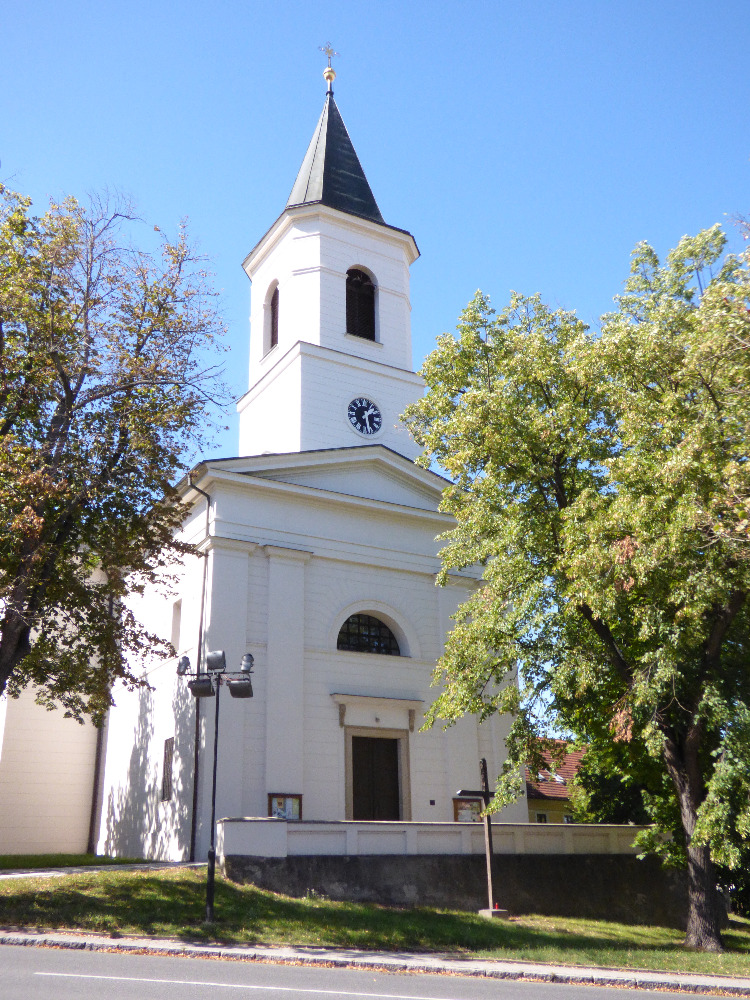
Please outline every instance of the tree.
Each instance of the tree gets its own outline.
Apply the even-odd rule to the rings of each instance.
[[[127,598],[162,572],[185,549],[173,537],[183,514],[173,485],[189,447],[195,447],[208,424],[207,406],[220,389],[215,368],[207,367],[207,352],[222,328],[201,262],[192,252],[183,227],[173,243],[156,231],[157,252],[135,249],[128,241],[135,219],[129,205],[93,197],[88,207],[68,198],[39,217],[30,215],[30,200],[0,187],[0,615],[0,690],[15,695],[27,684],[35,684],[40,701],[50,707],[57,702],[80,721],[87,712],[98,722],[109,705],[114,680],[139,683],[127,666],[128,653],[142,649],[169,656],[170,645],[144,631],[127,609]]]
[[[446,683],[428,718],[452,722],[464,713],[512,712],[507,761],[498,782],[496,806],[518,794],[521,763],[538,755],[541,706],[595,749],[617,740],[634,759],[648,754],[665,778],[652,795],[650,809],[659,831],[668,834],[678,816],[676,849],[683,851],[688,872],[687,944],[696,948],[721,949],[713,860],[737,864],[739,842],[750,833],[750,671],[748,664],[750,605],[747,516],[750,495],[748,374],[750,263],[747,256],[722,260],[726,239],[718,227],[682,241],[662,265],[647,243],[636,247],[624,293],[596,336],[572,312],[549,310],[539,298],[513,294],[508,308],[496,315],[480,292],[463,313],[456,338],[445,334],[422,368],[428,391],[405,415],[429,462],[436,460],[455,481],[444,492],[443,506],[458,521],[442,552],[442,583],[451,569],[482,564],[484,585],[460,608],[435,678]],[[508,683],[519,672],[522,684]]]

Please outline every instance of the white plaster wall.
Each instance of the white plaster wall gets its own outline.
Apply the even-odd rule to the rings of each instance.
[[[377,440],[412,458],[419,452],[398,420],[406,405],[421,395],[422,381],[411,371],[412,361],[409,291],[409,263],[413,255],[412,239],[402,233],[324,208],[288,213],[273,230],[245,268],[253,281],[249,390],[237,404],[240,415],[240,454],[286,452],[371,443]],[[376,343],[346,334],[346,271],[355,265],[372,273],[376,282]],[[367,439],[357,433],[346,420],[346,408],[352,397],[365,394],[379,405],[385,422],[379,434]],[[275,283],[279,289],[279,321],[278,346],[268,350],[267,294]],[[300,344],[320,349],[302,353],[302,363],[298,357]]]
[[[413,256],[413,243],[407,234],[320,206],[286,213],[244,266],[253,283],[249,386],[253,386],[277,360],[268,354],[264,338],[266,302],[271,284],[279,283],[279,348],[282,355],[298,340],[356,354],[395,367],[410,370],[412,365],[409,290],[409,263]],[[346,337],[345,308],[345,273],[352,267],[363,268],[374,276],[377,289],[376,345],[355,337]]]
[[[413,460],[421,451],[399,419],[407,406],[421,395],[424,381],[412,372],[387,367],[338,351],[332,351],[305,344],[294,345],[275,368],[238,403],[240,415],[240,454],[251,455],[382,444]],[[377,404],[383,417],[382,427],[375,435],[364,435],[352,427],[347,417],[348,403],[358,396],[365,396]]]
[[[298,349],[291,348],[287,354],[262,382],[242,398],[238,404],[239,419],[239,454],[244,455],[299,451],[301,447],[301,424],[302,416],[299,403],[302,392],[302,364]],[[270,354],[276,355],[283,350],[280,344]]]
[[[4,730],[0,734],[2,745],[0,756],[0,854],[37,853],[84,853],[87,848],[92,802],[96,744],[96,729],[89,723],[82,725],[64,716],[62,710],[48,711],[35,703],[33,690],[25,689],[18,699],[7,699]]]
[[[98,850],[112,855],[164,860],[185,860],[189,856],[194,734],[194,704],[186,685],[175,676],[174,661],[168,661],[147,674],[151,689],[128,691],[121,685],[114,690],[115,707],[110,714],[101,821]],[[164,743],[167,738],[174,738],[172,799],[162,801]]]
[[[421,396],[423,385],[421,378],[414,373],[368,364],[343,353],[332,354],[316,352],[303,355],[302,380],[302,411],[305,417],[302,423],[301,444],[303,450],[376,444],[382,444],[409,458],[414,458],[421,452],[399,419],[406,407]],[[380,431],[372,435],[363,435],[350,425],[347,415],[349,401],[360,396],[368,398],[378,406],[384,419]]]
[[[195,731],[195,704],[184,679],[176,676],[176,657],[161,661],[145,658],[130,664],[137,676],[143,676],[150,686],[131,691],[119,684],[113,692],[114,704],[109,717],[98,850],[116,855],[183,861],[189,857],[193,786]],[[199,556],[186,556],[183,566],[174,568],[172,592],[154,586],[130,602],[132,611],[142,624],[160,638],[171,640],[174,601],[182,602],[177,655],[188,655],[194,668],[196,663],[203,561]],[[172,799],[161,801],[165,739],[174,738]],[[200,498],[186,522],[186,534],[195,542],[203,537],[205,530],[205,502]]]

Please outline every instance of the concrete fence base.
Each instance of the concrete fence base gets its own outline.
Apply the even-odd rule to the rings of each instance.
[[[679,927],[684,929],[687,906],[686,878],[683,872],[664,869],[656,858],[640,860],[630,854],[495,855],[493,873],[496,902],[512,915],[531,914],[584,917],[625,922]],[[392,855],[255,857],[226,854],[222,863],[228,879],[301,898],[313,891],[332,899],[406,906],[431,906],[473,911],[487,906],[486,871],[484,858],[476,855]]]

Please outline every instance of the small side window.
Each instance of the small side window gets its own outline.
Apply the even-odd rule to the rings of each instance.
[[[162,781],[161,801],[166,801],[171,800],[173,792],[173,783],[172,779],[173,771],[174,741],[174,736],[165,740],[164,745],[164,751]]]
[[[176,653],[179,653],[181,640],[181,621],[182,603],[181,599],[174,602],[172,610],[171,638],[171,643]]]
[[[269,349],[278,345],[278,329],[279,307],[279,289],[277,284],[273,292],[270,303],[270,326]]]

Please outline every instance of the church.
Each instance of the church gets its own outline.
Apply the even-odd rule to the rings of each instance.
[[[478,761],[486,760],[490,784],[503,767],[509,720],[498,715],[423,729],[424,716],[438,692],[432,681],[455,610],[479,584],[479,568],[452,573],[446,586],[438,587],[440,537],[454,522],[439,509],[445,479],[414,463],[419,451],[399,417],[424,388],[412,365],[409,280],[419,252],[413,235],[384,221],[333,97],[330,62],[324,106],[286,205],[243,262],[252,290],[248,391],[239,399],[239,457],[204,459],[178,484],[188,512],[180,536],[194,548],[173,575],[171,591],[148,589],[131,609],[149,630],[172,643],[174,658],[130,664],[148,683],[134,692],[118,687],[104,728],[84,727],[35,705],[32,690],[0,706],[0,851],[4,853],[90,852],[177,862],[206,859],[215,832],[218,863],[231,878],[296,896],[313,890],[337,898],[475,909],[487,899]],[[655,921],[680,919],[683,886],[653,860],[637,861],[633,827],[530,822],[524,796],[492,819],[493,866],[502,904],[512,912],[557,913]],[[225,661],[227,674],[211,673]]]
[[[239,457],[201,461],[181,485],[191,509],[182,536],[202,553],[186,560],[172,600],[146,593],[134,612],[196,669],[204,670],[206,650],[224,650],[229,670],[237,670],[245,653],[254,657],[253,699],[221,698],[216,799],[216,817],[282,817],[290,821],[382,821],[454,823],[464,805],[456,796],[458,788],[477,788],[479,759],[486,757],[491,777],[502,769],[506,721],[498,717],[421,731],[424,714],[437,693],[430,682],[455,610],[476,585],[477,573],[456,573],[447,587],[435,586],[440,536],[453,522],[438,509],[445,480],[413,463],[419,450],[400,421],[400,413],[422,393],[422,380],[412,369],[408,270],[419,254],[413,235],[384,221],[333,97],[333,69],[327,68],[325,104],[285,208],[243,261],[252,286],[249,388],[239,401]],[[101,775],[99,852],[179,860],[204,857],[209,843],[214,710],[210,699],[193,699],[174,659],[149,670],[150,691],[115,691]],[[523,800],[503,818],[522,822],[527,811]]]

